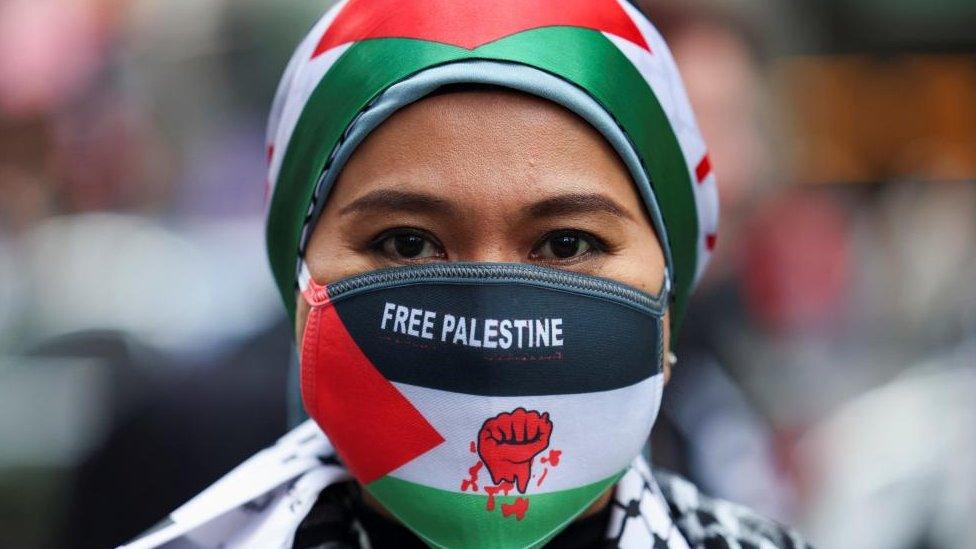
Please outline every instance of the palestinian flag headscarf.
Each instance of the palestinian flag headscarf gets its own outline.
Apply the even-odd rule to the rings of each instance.
[[[706,267],[718,234],[718,193],[706,149],[673,58],[661,35],[635,7],[623,0],[342,0],[319,20],[298,47],[284,73],[272,107],[267,131],[268,191],[267,246],[274,277],[289,314],[294,318],[296,287],[303,250],[321,206],[345,159],[336,155],[352,124],[386,91],[398,83],[413,80],[438,67],[455,67],[459,74],[443,76],[443,83],[465,81],[511,87],[546,97],[551,91],[507,80],[491,71],[459,73],[474,60],[485,60],[552,76],[592,98],[616,124],[629,153],[614,143],[631,170],[665,250],[675,298],[670,310],[673,328],[680,324],[689,296]],[[390,106],[387,116],[403,104]],[[413,102],[421,97],[400,97]],[[588,120],[589,112],[576,112]]]
[[[625,0],[343,0],[322,17],[298,48],[286,70],[273,105],[268,133],[269,189],[267,243],[274,276],[289,313],[295,318],[296,287],[312,308],[301,345],[302,391],[307,411],[325,431],[350,471],[385,507],[434,546],[530,546],[546,542],[624,474],[646,439],[659,408],[661,391],[662,318],[670,296],[671,324],[678,325],[691,291],[704,269],[716,240],[717,194],[706,151],[670,51],[652,25]],[[577,114],[600,132],[627,166],[665,251],[668,278],[660,295],[652,296],[610,281],[518,264],[444,264],[369,273],[322,287],[313,280],[303,260],[304,249],[339,172],[361,141],[397,110],[453,84],[494,85],[546,98]]]

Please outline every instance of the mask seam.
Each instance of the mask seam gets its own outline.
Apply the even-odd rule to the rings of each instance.
[[[448,264],[426,265],[418,267],[402,267],[369,272],[344,279],[329,285],[329,297],[331,301],[341,300],[348,296],[371,292],[395,286],[430,283],[449,284],[482,284],[522,283],[544,288],[585,294],[608,299],[658,314],[663,314],[669,299],[668,283],[658,295],[653,295],[609,279],[555,270],[551,271],[529,265],[517,264],[468,263]]]

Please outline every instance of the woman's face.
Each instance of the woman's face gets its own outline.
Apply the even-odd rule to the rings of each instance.
[[[334,186],[307,249],[306,261],[314,279],[322,284],[381,268],[430,262],[463,261],[528,263],[613,279],[653,294],[661,291],[666,261],[642,202],[625,166],[603,137],[583,120],[552,102],[516,92],[490,90],[455,92],[432,96],[400,110],[369,135],[351,157]],[[309,308],[299,294],[295,328],[300,339]]]

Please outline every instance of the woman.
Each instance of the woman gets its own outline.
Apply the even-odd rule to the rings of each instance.
[[[296,326],[303,402],[312,419],[238,468],[131,546],[154,547],[178,537],[203,545],[526,547],[532,546],[717,547],[801,547],[798,536],[731,504],[710,500],[679,478],[652,472],[640,454],[658,411],[663,387],[675,359],[669,348],[689,295],[714,246],[717,217],[715,181],[676,68],[660,35],[631,5],[619,0],[495,1],[348,0],[329,11],[300,45],[285,73],[272,111],[269,135],[268,250],[278,287]]]

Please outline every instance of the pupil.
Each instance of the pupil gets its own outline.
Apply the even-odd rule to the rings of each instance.
[[[422,237],[415,235],[397,235],[394,239],[394,246],[397,253],[404,257],[410,258],[418,256],[423,250],[424,244],[424,240]]]
[[[559,258],[568,258],[574,256],[578,250],[579,242],[578,237],[570,235],[556,236],[551,243],[552,250],[555,256]]]

